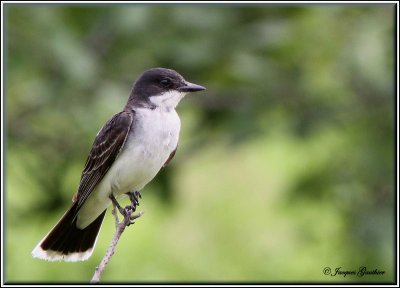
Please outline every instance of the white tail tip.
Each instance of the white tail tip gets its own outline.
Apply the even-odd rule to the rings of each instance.
[[[84,261],[88,259],[91,255],[94,249],[90,249],[86,251],[82,252],[75,252],[67,254],[63,254],[63,253],[59,251],[47,250],[43,250],[40,245],[42,243],[39,243],[32,252],[32,257],[40,259],[50,261],[64,261],[71,262]]]

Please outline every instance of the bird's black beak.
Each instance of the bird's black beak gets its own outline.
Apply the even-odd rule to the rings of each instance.
[[[185,82],[183,86],[179,87],[177,90],[181,92],[194,92],[199,91],[206,90],[206,88],[202,86],[193,83],[187,82]]]

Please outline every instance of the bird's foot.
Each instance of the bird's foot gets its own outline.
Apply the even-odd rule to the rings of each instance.
[[[142,211],[136,214],[134,214],[132,213],[136,211],[135,210],[131,208],[133,207],[129,205],[124,208],[125,212],[124,216],[124,220],[127,226],[128,226],[135,223],[136,222],[132,221],[140,217],[145,213]]]
[[[125,209],[120,206],[120,205],[113,194],[109,194],[111,195],[109,197],[113,204],[113,206],[117,208],[121,215],[122,214],[124,217],[125,215]]]
[[[141,196],[140,192],[136,191],[134,192],[130,192],[126,193],[129,197],[131,201],[131,205],[128,205],[124,208],[122,208],[120,204],[117,201],[114,195],[112,194],[108,197],[110,198],[112,202],[114,207],[117,208],[120,213],[124,218],[123,222],[128,226],[135,223],[131,220],[134,220],[142,216],[144,212],[141,212],[137,214],[132,213],[136,211],[136,207],[140,205],[139,204],[138,199],[142,197]],[[117,222],[119,221],[116,215]]]
[[[139,191],[135,191],[133,192],[127,192],[126,194],[128,195],[131,202],[131,206],[134,213],[136,210],[137,206],[139,206],[139,198],[143,198],[142,197]]]

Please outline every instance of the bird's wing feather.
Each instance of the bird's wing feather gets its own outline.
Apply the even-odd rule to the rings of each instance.
[[[79,187],[77,194],[74,198],[74,201],[78,201],[77,210],[80,208],[98,183],[102,180],[104,176],[112,165],[122,148],[123,148],[132,125],[134,114],[123,111],[113,116],[98,133],[95,139],[83,170]]]
[[[163,166],[164,167],[168,165],[172,160],[174,157],[177,150],[178,145],[170,154],[168,158],[165,162]]]

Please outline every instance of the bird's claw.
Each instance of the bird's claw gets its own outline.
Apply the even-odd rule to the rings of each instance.
[[[136,207],[140,205],[138,199],[142,197],[139,191],[133,191],[135,192],[131,192],[125,193],[129,196],[131,203],[131,205],[127,205],[126,207],[122,208],[115,198],[115,197],[112,193],[109,197],[113,204],[118,210],[123,217],[126,224],[128,226],[135,223],[135,222],[131,220],[134,220],[142,216],[143,212],[141,212],[137,214],[132,213],[136,211]]]
[[[125,193],[128,195],[131,202],[131,206],[134,213],[136,211],[136,207],[139,206],[139,198],[142,198],[142,196],[140,192],[138,191],[133,191],[135,192],[131,192]]]

